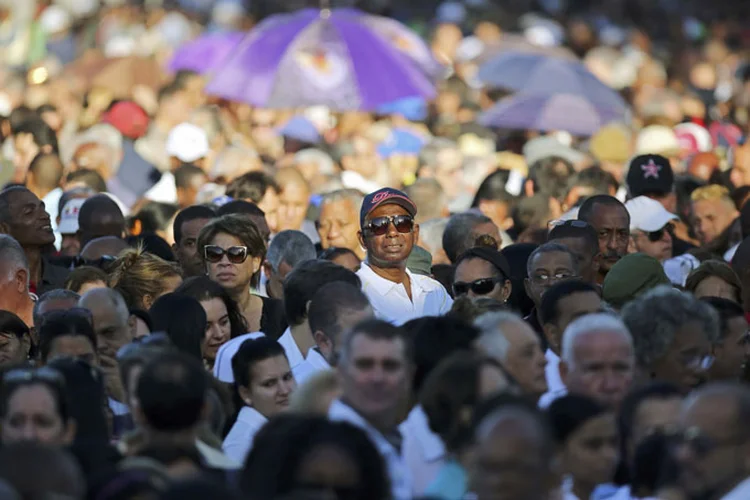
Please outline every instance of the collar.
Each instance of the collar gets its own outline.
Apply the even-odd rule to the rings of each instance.
[[[308,351],[305,361],[314,367],[326,370],[331,368],[331,366],[322,354],[318,350],[316,347],[311,347]]]
[[[724,496],[723,495],[722,500],[744,500],[750,497],[750,478],[746,478],[745,480],[740,483],[732,490]]]
[[[247,406],[243,406],[239,413],[236,420],[249,425],[260,426],[264,424],[268,419],[254,408]]]
[[[348,422],[360,428],[370,435],[378,448],[382,450],[384,445],[396,450],[400,455],[401,433],[398,428],[394,429],[392,433],[385,435],[374,427],[352,407],[343,402],[339,399],[333,401],[329,409],[329,419]]]
[[[356,272],[361,278],[363,282],[363,289],[369,286],[373,287],[378,294],[382,295],[386,295],[398,287],[403,287],[403,283],[397,283],[384,278],[375,273],[366,261],[361,264],[360,270]],[[412,290],[424,291],[424,289],[419,281],[413,273],[407,268],[406,273],[410,280]]]
[[[435,462],[445,457],[446,453],[445,446],[439,436],[430,430],[428,418],[421,405],[417,405],[410,412],[406,420],[401,426],[403,434],[409,436],[418,442],[423,452],[424,458],[429,462]]]

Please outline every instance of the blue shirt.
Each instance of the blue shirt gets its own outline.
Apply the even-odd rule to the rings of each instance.
[[[425,492],[425,496],[432,498],[444,500],[462,500],[468,491],[468,486],[467,475],[463,467],[455,459],[449,459],[440,470],[436,478],[430,485]]]

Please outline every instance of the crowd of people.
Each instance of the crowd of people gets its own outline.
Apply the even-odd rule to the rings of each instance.
[[[213,499],[746,500],[750,498],[750,203],[750,72],[743,61],[748,35],[740,20],[680,9],[680,2],[510,2],[505,7],[482,1],[447,2],[430,10],[429,47],[451,73],[437,84],[436,100],[406,99],[372,112],[339,112],[321,107],[278,111],[220,99],[205,92],[206,76],[192,71],[165,72],[163,64],[173,49],[202,31],[247,29],[252,20],[240,3],[224,0],[172,4],[68,0],[0,3],[0,367],[0,496],[4,499]],[[511,39],[507,28],[520,30],[526,49],[581,60],[592,73],[622,94],[632,110],[628,122],[606,124],[592,136],[482,128],[476,117],[508,92],[482,85],[476,76],[481,62]],[[113,79],[89,78],[109,60],[149,61],[153,66],[122,66]],[[654,25],[673,15],[680,26]]]

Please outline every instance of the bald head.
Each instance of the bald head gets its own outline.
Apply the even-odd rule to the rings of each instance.
[[[275,177],[276,182],[281,188],[283,190],[285,186],[299,186],[309,190],[309,185],[306,179],[298,169],[294,167],[287,167],[279,170]]]
[[[37,190],[50,191],[60,186],[60,184],[63,174],[63,166],[61,161],[57,154],[51,153],[43,153],[36,156],[32,161],[29,167],[28,176],[28,184]]]
[[[82,248],[93,239],[105,236],[109,236],[122,237],[125,231],[125,219],[123,214],[118,205],[108,196],[103,194],[99,194],[87,199],[81,208],[79,214],[79,237]]]
[[[128,244],[121,238],[113,236],[105,236],[90,240],[82,250],[80,256],[89,261],[95,261],[100,259],[105,256],[111,256],[116,257],[124,250],[128,248]]]

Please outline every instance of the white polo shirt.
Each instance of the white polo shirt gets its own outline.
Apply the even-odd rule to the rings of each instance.
[[[281,344],[285,351],[291,369],[293,369],[305,361],[304,357],[296,343],[289,326],[278,340],[279,344]]]
[[[567,390],[560,376],[559,368],[560,358],[551,349],[547,349],[545,356],[547,363],[545,369],[545,375],[548,387],[548,391],[540,397],[538,407],[545,410],[555,400],[567,394]]]
[[[242,465],[247,455],[252,448],[254,437],[261,428],[267,422],[267,418],[253,408],[245,406],[240,410],[236,421],[227,435],[223,442],[222,447],[223,452],[231,459]]]
[[[403,444],[403,456],[409,469],[413,483],[413,493],[415,497],[421,497],[436,478],[446,461],[447,453],[441,438],[430,429],[428,419],[421,405],[417,405],[412,409],[407,418],[400,426],[404,439]]]
[[[331,369],[331,367],[325,358],[320,354],[316,348],[311,348],[308,352],[307,356],[303,362],[298,365],[292,370],[295,379],[298,385],[302,385],[306,381],[312,376],[319,372]]]
[[[425,316],[441,316],[450,311],[453,301],[443,286],[438,282],[430,277],[414,274],[407,269],[406,272],[410,279],[411,287],[411,300],[403,284],[390,281],[376,274],[367,263],[363,262],[357,273],[362,283],[362,290],[369,300],[377,317],[395,324],[400,325],[412,319]]]

